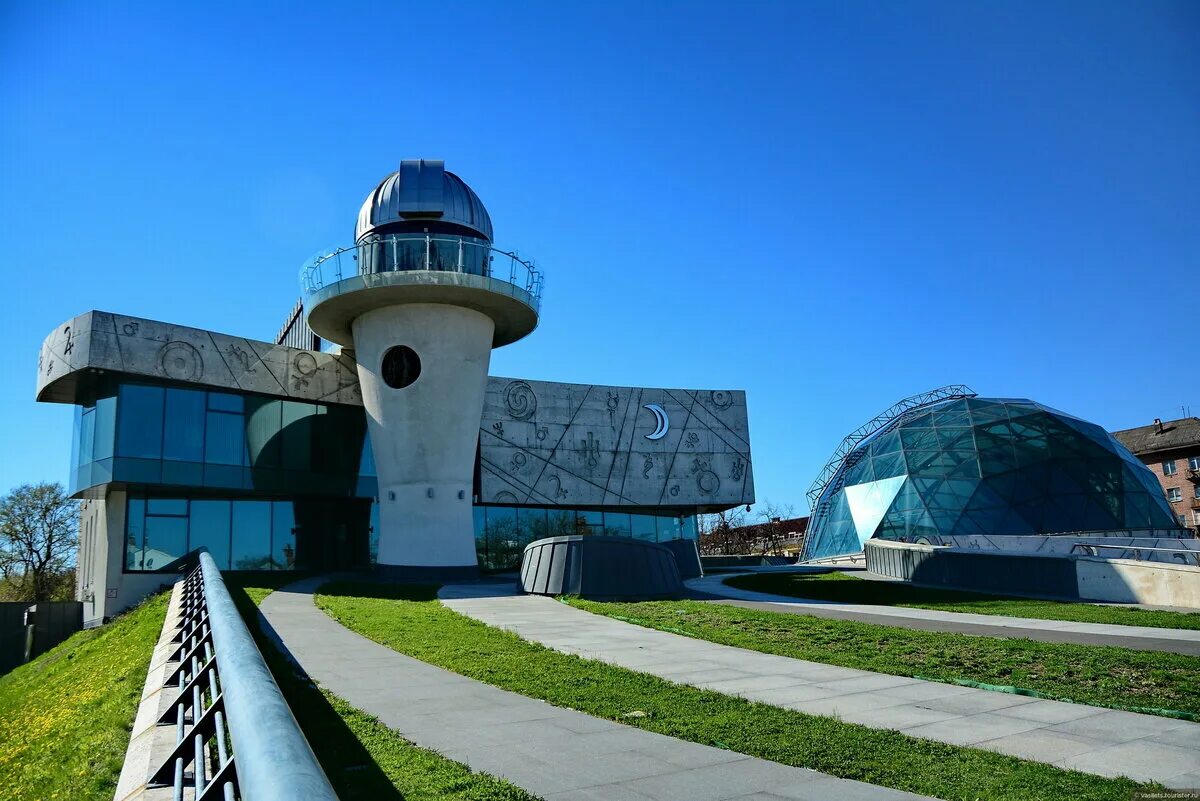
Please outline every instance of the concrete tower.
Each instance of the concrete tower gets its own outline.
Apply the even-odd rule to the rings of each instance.
[[[354,247],[316,258],[305,267],[302,277],[308,323],[318,336],[354,350],[378,478],[380,523],[378,565],[399,577],[460,577],[477,572],[472,519],[474,462],[491,350],[523,338],[537,326],[542,277],[529,263],[492,248],[492,223],[479,197],[440,161],[405,161],[370,193],[359,212]]]

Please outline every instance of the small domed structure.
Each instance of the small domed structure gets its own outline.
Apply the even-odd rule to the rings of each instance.
[[[970,396],[923,405],[899,415],[850,451],[817,500],[805,543],[805,559],[858,552],[870,538],[907,541],[967,535],[1047,535],[1070,532],[1176,528],[1177,522],[1153,473],[1102,427],[1027,399],[983,398]]]
[[[489,214],[478,196],[461,178],[445,170],[443,160],[403,160],[399,170],[384,178],[365,200],[359,212],[355,234],[356,244],[370,234],[424,232],[480,237],[490,244],[493,240],[493,229]]]

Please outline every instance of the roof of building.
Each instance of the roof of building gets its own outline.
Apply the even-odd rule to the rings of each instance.
[[[493,241],[493,229],[489,214],[478,196],[461,178],[444,169],[444,162],[439,160],[403,160],[399,170],[389,175],[369,194],[360,210],[356,227],[355,242],[380,227],[399,222],[426,219],[456,224],[473,230],[489,242]]]
[[[1150,425],[1114,432],[1114,436],[1133,453],[1139,455],[1200,445],[1200,419],[1194,416],[1171,421],[1163,421],[1160,425],[1156,423]]]

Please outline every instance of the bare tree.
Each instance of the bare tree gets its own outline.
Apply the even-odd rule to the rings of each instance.
[[[27,601],[45,601],[60,597],[73,587],[73,566],[77,545],[77,502],[68,497],[60,483],[42,483],[17,487],[0,501],[0,574],[3,578],[2,589],[8,600]]]
[[[737,555],[749,553],[748,545],[742,533],[747,518],[742,506],[735,508],[701,516],[698,521],[699,527],[698,547],[702,555]]]
[[[786,504],[776,504],[766,499],[757,512],[762,522],[754,527],[756,531],[755,551],[764,555],[782,555],[784,546],[795,534],[795,526],[792,522],[795,517],[794,505]]]

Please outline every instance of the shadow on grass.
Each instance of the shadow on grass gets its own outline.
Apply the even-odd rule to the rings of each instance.
[[[405,797],[394,785],[327,697],[302,673],[282,648],[278,637],[243,587],[229,582],[228,588],[292,711],[341,801],[404,801]],[[287,578],[287,584],[297,577],[293,575]]]

